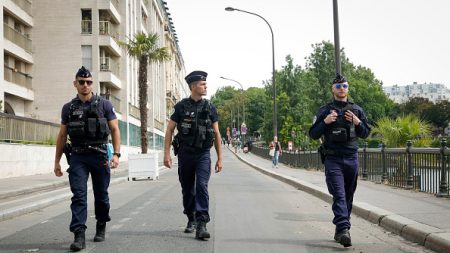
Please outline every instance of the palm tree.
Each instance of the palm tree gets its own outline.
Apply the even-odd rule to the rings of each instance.
[[[153,33],[148,35],[142,32],[140,32],[135,34],[134,39],[129,39],[129,43],[121,42],[120,44],[127,49],[128,54],[132,57],[137,59],[139,63],[138,80],[139,103],[141,127],[140,126],[141,138],[141,149],[143,154],[147,153],[148,144],[147,131],[147,106],[148,96],[147,91],[148,87],[147,78],[148,66],[150,62],[161,62],[169,60],[170,56],[166,47],[159,47],[158,43],[159,39],[158,35]]]

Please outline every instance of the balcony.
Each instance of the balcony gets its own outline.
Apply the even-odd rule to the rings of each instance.
[[[29,39],[28,36],[21,33],[12,28],[8,25],[4,23],[4,38],[5,38],[12,42],[26,51],[26,52],[31,53],[32,49],[32,40]]]
[[[99,81],[101,82],[105,82],[110,83],[113,87],[117,89],[121,89],[121,81],[119,78],[120,70],[118,62],[114,61],[112,58],[108,57],[100,57],[100,66]]]
[[[81,33],[84,34],[92,34],[92,21],[90,20],[82,20],[81,23]]]
[[[18,85],[24,87],[28,89],[32,89],[32,77],[25,73],[20,72],[15,69],[8,66],[4,66],[4,80]]]
[[[129,104],[129,115],[135,118],[140,120],[140,112],[139,108],[133,105]]]
[[[28,0],[12,0],[14,3],[28,14],[31,16],[32,12],[32,3]]]
[[[119,0],[98,0],[97,2],[97,6],[99,10],[106,10],[109,14],[111,18],[116,22],[114,23],[120,24],[121,22],[121,17],[119,11],[118,12],[119,6]]]
[[[119,38],[119,34],[116,30],[112,23],[108,21],[99,21],[99,45],[108,47],[112,53],[116,56],[121,56],[121,51],[120,47],[118,43]]]
[[[166,94],[166,98],[167,106],[171,107],[170,108],[176,104],[176,97],[174,96],[172,91],[167,91]]]

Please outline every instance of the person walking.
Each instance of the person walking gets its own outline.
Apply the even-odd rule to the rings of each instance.
[[[55,175],[61,178],[62,174],[60,160],[65,150],[70,166],[68,170],[70,187],[73,194],[71,206],[72,217],[69,230],[74,234],[74,241],[70,246],[70,250],[77,251],[85,248],[85,235],[87,215],[87,182],[90,174],[92,178],[92,185],[95,201],[96,232],[94,242],[105,241],[106,222],[111,220],[109,213],[110,207],[108,189],[110,182],[110,168],[117,168],[119,164],[120,152],[120,134],[117,118],[112,103],[92,93],[92,74],[83,66],[77,71],[73,85],[77,91],[77,96],[62,107],[60,132],[57,137],[54,170]],[[108,138],[111,133],[114,151],[113,156],[109,165],[107,158],[107,148]],[[70,145],[66,144],[67,140],[69,134]]]
[[[218,123],[218,115],[215,107],[211,104],[209,100],[201,98],[207,94],[207,83],[206,81],[207,73],[203,71],[193,71],[184,78],[189,86],[191,93],[190,97],[184,99],[175,105],[174,111],[170,118],[165,135],[164,160],[164,165],[170,168],[172,164],[172,160],[170,154],[170,146],[172,142],[172,138],[175,128],[179,131],[173,142],[175,155],[178,155],[178,170],[179,180],[181,184],[184,210],[183,213],[189,218],[184,233],[193,233],[196,229],[196,238],[200,240],[206,240],[210,238],[210,234],[206,228],[206,224],[210,221],[209,208],[209,200],[208,185],[211,173],[211,166],[210,149],[214,144],[217,155],[217,161],[215,165],[215,169],[216,173],[222,171],[222,159],[221,138]]]
[[[283,155],[282,154],[281,144],[278,141],[277,136],[274,136],[274,138],[271,144],[274,150],[273,149],[272,164],[272,168],[278,168],[278,164],[279,156]]]
[[[333,197],[332,209],[334,214],[333,222],[335,226],[335,232],[334,239],[345,247],[348,247],[352,245],[349,231],[351,226],[350,221],[354,193],[357,185],[358,169],[358,138],[367,138],[371,130],[366,117],[362,108],[348,100],[349,85],[344,76],[337,74],[332,84],[333,101],[321,107],[317,113],[313,123],[309,130],[309,134],[312,139],[318,139],[324,136],[324,141],[319,150],[325,167],[325,172],[327,187],[329,192]]]

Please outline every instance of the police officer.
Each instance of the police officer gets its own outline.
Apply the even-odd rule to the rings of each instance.
[[[90,172],[91,176],[95,201],[96,233],[94,238],[95,242],[105,241],[105,234],[106,222],[110,221],[109,211],[110,207],[108,193],[108,189],[110,181],[110,168],[118,168],[120,153],[120,135],[117,118],[111,102],[92,93],[92,76],[89,70],[83,66],[77,72],[73,84],[77,91],[77,96],[63,106],[60,130],[57,138],[54,171],[55,175],[59,177],[63,175],[60,164],[60,160],[64,151],[68,159],[70,166],[68,170],[70,187],[73,194],[71,207],[72,215],[70,231],[74,233],[74,241],[70,246],[71,251],[78,251],[85,248],[85,236],[87,213],[87,183]],[[111,134],[114,151],[113,156],[109,165],[106,155],[106,146],[109,134]],[[69,134],[71,149],[66,143]]]
[[[349,85],[344,76],[337,74],[332,84],[333,101],[320,108],[316,115],[315,120],[309,131],[310,138],[317,139],[324,135],[325,139],[320,149],[324,159],[326,181],[329,193],[333,196],[333,203],[332,208],[334,215],[333,222],[336,226],[334,239],[345,247],[351,246],[350,227],[350,218],[354,193],[356,189],[358,172],[357,139],[369,137],[370,129],[366,117],[361,107],[348,100],[348,93]]]
[[[178,153],[178,170],[179,180],[181,184],[183,201],[184,212],[187,216],[188,222],[184,233],[192,233],[196,228],[196,238],[202,240],[210,239],[210,235],[206,228],[206,223],[210,222],[209,209],[209,204],[208,183],[211,173],[211,166],[210,149],[214,143],[218,158],[215,167],[215,171],[220,172],[222,168],[222,161],[221,138],[218,125],[218,115],[215,107],[206,99],[201,98],[207,94],[207,83],[206,81],[207,73],[203,71],[193,71],[185,77],[191,91],[190,97],[184,99],[175,105],[174,111],[169,122],[165,136],[164,165],[170,168],[172,164],[170,153],[170,146],[175,128],[176,127],[178,132],[173,143],[174,145],[175,154]]]

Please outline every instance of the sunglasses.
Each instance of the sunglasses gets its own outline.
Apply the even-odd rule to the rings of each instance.
[[[89,80],[78,80],[78,84],[81,85],[82,85],[86,84],[90,86],[91,84],[92,86],[93,81]]]
[[[339,84],[335,84],[336,89],[341,89],[342,88],[347,89],[348,88],[348,84],[343,83],[345,84],[337,83]]]

